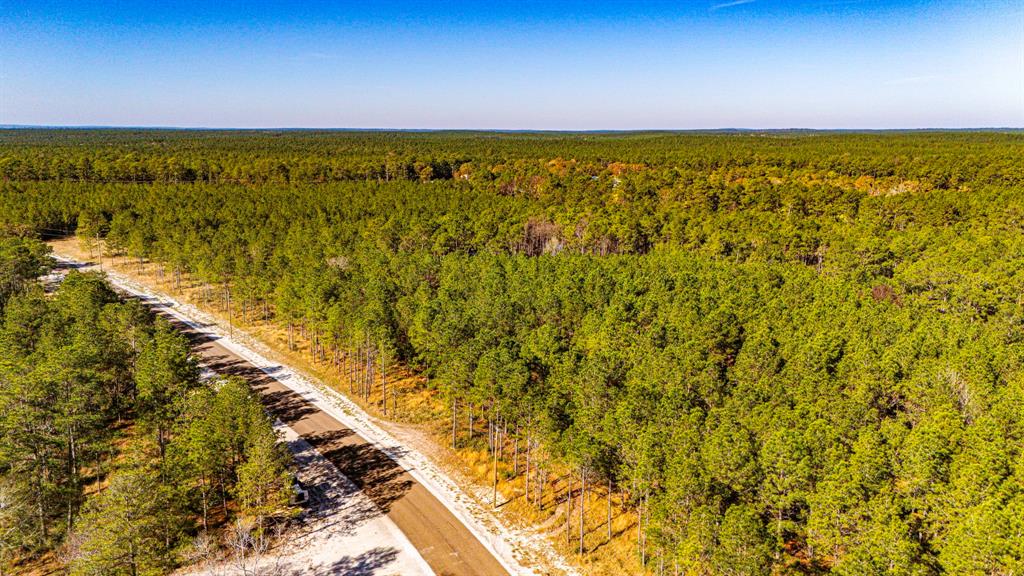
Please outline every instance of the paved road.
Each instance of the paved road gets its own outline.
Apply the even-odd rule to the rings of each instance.
[[[258,392],[268,409],[305,439],[352,481],[398,526],[437,575],[455,576],[472,575],[504,575],[508,573],[498,561],[462,523],[433,495],[398,464],[359,435],[247,361],[228,350],[207,335],[197,331],[169,316],[165,316],[192,339],[195,351],[212,370],[221,374],[232,374],[245,377]]]

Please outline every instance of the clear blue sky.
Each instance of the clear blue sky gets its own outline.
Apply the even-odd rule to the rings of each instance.
[[[354,2],[273,2],[221,0],[154,2],[0,0],[0,124],[273,127],[592,129],[783,127],[852,128],[1024,126],[1024,0],[793,0],[628,1]]]

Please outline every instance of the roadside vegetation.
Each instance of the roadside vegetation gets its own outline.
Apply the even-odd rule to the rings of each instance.
[[[0,572],[66,568],[71,574],[92,575],[164,573],[180,563],[194,561],[193,541],[206,542],[209,557],[217,557],[221,530],[237,521],[248,535],[261,533],[274,519],[289,515],[291,485],[285,457],[262,407],[241,379],[202,381],[188,341],[162,318],[152,316],[137,300],[121,300],[98,274],[71,272],[50,294],[35,280],[50,268],[49,247],[35,239],[4,237],[0,239],[0,271],[4,279],[0,297]]]
[[[380,415],[393,417],[409,404],[399,396],[430,393],[429,413],[450,444],[477,452],[514,487],[515,507],[565,511],[547,523],[581,563],[600,551],[610,525],[617,536],[628,525],[593,521],[604,495],[629,512],[633,559],[653,572],[728,574],[810,573],[871,574],[1012,573],[1024,570],[1024,380],[1022,350],[1024,222],[1024,134],[959,132],[855,134],[797,133],[560,135],[552,134],[85,131],[5,131],[0,138],[0,223],[9,233],[37,237],[76,233],[86,249],[152,268],[175,289],[194,284],[196,298],[247,324],[273,323],[289,351],[299,347]],[[161,417],[135,408],[158,448]]]

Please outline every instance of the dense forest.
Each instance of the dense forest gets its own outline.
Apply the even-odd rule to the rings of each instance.
[[[0,237],[0,271],[5,279],[0,290],[0,573],[6,573],[6,565],[52,550],[73,575],[160,574],[189,558],[190,545],[233,517],[251,533],[260,530],[268,517],[287,516],[292,492],[285,460],[266,414],[243,380],[229,379],[203,383],[188,341],[163,318],[155,318],[136,300],[122,301],[98,274],[70,272],[51,294],[34,280],[50,268],[47,245],[30,238]]]
[[[323,352],[394,360],[426,375],[460,420],[471,413],[508,423],[528,445],[539,444],[582,483],[611,486],[628,496],[642,523],[637,554],[696,573],[1009,574],[1024,570],[1024,134],[1018,132],[754,133],[455,133],[14,130],[0,133],[0,229],[22,241],[74,232],[116,254],[161,262],[169,276],[187,273],[208,283],[212,296],[313,334]],[[0,464],[5,478],[45,481],[52,494],[28,535],[40,541],[79,509],[82,479],[66,460],[65,422],[75,422],[93,447],[80,452],[82,463],[100,459],[104,427],[129,409],[152,429],[189,419],[148,409],[138,379],[147,346],[126,342],[139,315],[84,276],[64,286],[54,300],[20,287],[20,272],[5,270],[6,287],[3,382],[18,398],[53,393],[50,416],[5,409]],[[62,388],[52,359],[88,353],[90,392]],[[21,435],[30,429],[17,418],[49,418],[47,443]],[[137,392],[128,399],[128,365],[134,366]],[[193,397],[176,387],[159,392],[169,399]],[[87,395],[89,404],[72,403],[57,399]]]

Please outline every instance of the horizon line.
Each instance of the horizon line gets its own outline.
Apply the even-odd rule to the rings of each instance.
[[[738,127],[696,128],[597,128],[575,129],[543,128],[479,128],[457,127],[423,128],[363,127],[318,127],[284,126],[249,127],[214,126],[135,125],[73,124],[0,124],[0,130],[143,130],[166,131],[284,131],[307,132],[468,132],[503,133],[552,133],[577,134],[594,133],[691,132],[930,132],[954,132],[975,131],[979,132],[1024,131],[1024,126],[928,127],[877,127],[873,128],[855,127],[795,127],[773,128]]]

